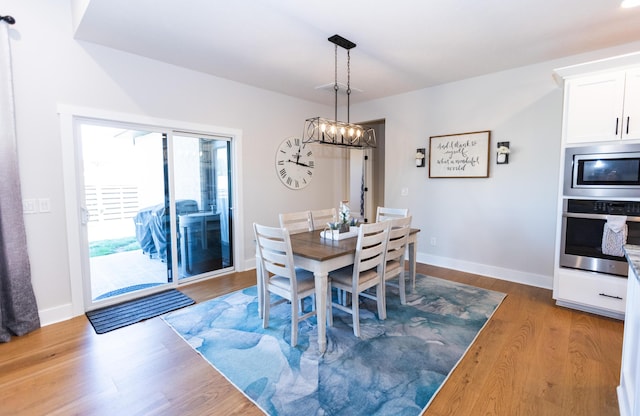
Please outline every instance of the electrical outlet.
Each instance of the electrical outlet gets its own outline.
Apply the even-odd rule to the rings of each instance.
[[[38,201],[39,212],[43,213],[47,213],[51,211],[50,204],[50,199],[48,198],[39,198]]]
[[[437,242],[436,237],[431,237],[430,242],[430,243],[432,246],[436,246],[437,244]]]

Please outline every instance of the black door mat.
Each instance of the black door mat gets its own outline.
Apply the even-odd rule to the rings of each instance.
[[[195,303],[195,301],[181,292],[175,289],[169,290],[119,304],[87,312],[86,315],[93,326],[97,334],[101,334],[136,323]]]

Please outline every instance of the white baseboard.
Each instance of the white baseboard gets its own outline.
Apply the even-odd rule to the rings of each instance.
[[[416,261],[419,263],[428,264],[441,267],[485,276],[546,289],[552,289],[553,283],[553,276],[547,276],[482,264],[470,262],[427,254],[418,252]],[[255,258],[251,258],[244,261],[244,270],[256,269]]]
[[[417,262],[480,275],[546,289],[552,289],[553,283],[553,276],[547,276],[482,264],[427,254],[418,252],[417,255]]]
[[[590,313],[608,317],[620,320],[625,320],[625,313],[598,308],[578,303],[558,300],[556,303],[559,306],[579,310]]]
[[[489,265],[464,261],[417,252],[417,262],[490,277],[522,284],[548,289],[552,289],[553,277],[502,268]],[[39,310],[41,325],[45,326],[70,319],[76,316],[73,312],[72,303],[59,306],[43,310]],[[241,271],[245,271],[257,268],[255,258],[245,259],[242,265],[243,267]]]
[[[253,269],[257,268],[256,267],[256,260],[254,256],[253,258],[247,259],[244,262],[243,269],[239,271],[245,271]]]
[[[72,303],[67,304],[43,310],[39,310],[39,314],[41,326],[45,326],[49,325],[70,319],[74,317]]]

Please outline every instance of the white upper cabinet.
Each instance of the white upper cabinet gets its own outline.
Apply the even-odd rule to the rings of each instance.
[[[624,117],[623,124],[622,139],[640,139],[640,68],[626,72],[626,80],[624,104]]]
[[[576,143],[640,139],[640,68],[635,70],[610,72],[568,79],[565,86],[565,115],[564,134],[566,143]]]

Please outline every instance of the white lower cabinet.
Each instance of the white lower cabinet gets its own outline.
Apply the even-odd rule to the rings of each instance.
[[[627,301],[622,354],[620,384],[617,390],[619,406],[621,416],[640,416],[640,386],[638,378],[640,371],[640,285],[638,277],[630,267],[629,274]]]
[[[558,269],[557,274],[557,283],[554,295],[559,305],[620,319],[624,319],[627,293],[627,278],[606,274],[586,272],[572,269]]]

